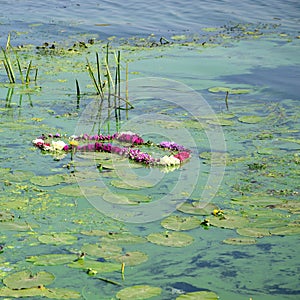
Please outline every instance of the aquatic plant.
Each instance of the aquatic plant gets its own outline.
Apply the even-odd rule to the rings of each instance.
[[[32,63],[32,59],[24,69],[26,70],[25,74],[23,74],[22,66],[20,60],[20,59],[16,50],[14,50],[10,43],[10,35],[9,33],[5,49],[2,48],[3,58],[3,60],[2,60],[7,76],[10,83],[17,83],[17,80],[14,69],[13,70],[13,65],[17,65],[17,67],[20,77],[19,81],[20,80],[22,84],[28,84],[30,81],[30,75],[31,71],[33,68]],[[38,69],[36,67],[35,69],[34,82],[38,81],[37,80]],[[12,62],[14,58],[15,63],[13,64]],[[14,55],[13,57],[12,53],[13,51]]]
[[[181,145],[174,143],[175,142],[164,141],[157,145],[149,141],[145,143],[143,139],[138,135],[130,131],[128,132],[115,133],[111,135],[92,135],[84,134],[80,136],[72,136],[68,138],[69,144],[57,139],[62,138],[61,134],[53,134],[43,135],[31,142],[38,148],[44,151],[55,153],[63,152],[64,153],[71,152],[72,154],[78,151],[86,151],[105,152],[115,154],[126,157],[135,162],[136,162],[148,165],[158,165],[167,166],[180,165],[188,159],[190,158],[190,150]],[[152,146],[164,149],[170,151],[170,155],[166,155],[160,158],[153,158],[150,154],[143,152],[138,148],[133,148],[142,145],[150,147]],[[126,143],[126,146],[114,145],[106,141],[114,141],[121,143]],[[93,143],[79,145],[79,141],[93,141]]]

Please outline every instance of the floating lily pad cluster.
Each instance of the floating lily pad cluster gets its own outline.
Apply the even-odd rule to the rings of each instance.
[[[42,297],[60,299],[75,299],[80,298],[80,293],[72,290],[61,288],[47,288],[46,286],[51,284],[54,281],[55,277],[51,272],[41,271],[35,274],[34,274],[28,270],[23,271],[15,272],[5,277],[3,280],[5,287],[0,288],[0,295],[3,297],[12,297],[16,298],[31,297]]]

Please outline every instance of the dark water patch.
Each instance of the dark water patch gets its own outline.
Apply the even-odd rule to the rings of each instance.
[[[185,282],[177,282],[171,285],[174,289],[176,289],[182,291],[186,293],[200,291],[208,291],[207,289],[199,288],[195,286]]]
[[[263,244],[257,244],[256,247],[264,251],[265,252],[270,252],[272,250],[273,246],[272,244],[265,243]]]
[[[228,83],[235,84],[237,83],[242,84],[247,84],[263,88],[263,94],[268,95],[273,95],[272,101],[277,101],[282,100],[282,96],[284,98],[299,99],[300,89],[299,83],[300,73],[300,65],[295,65],[291,66],[280,66],[272,68],[264,67],[257,67],[250,69],[250,74],[228,75],[217,78]]]
[[[254,258],[254,255],[251,255],[241,251],[234,251],[230,252],[224,253],[221,255],[228,256],[229,256],[233,258],[234,259],[243,259]]]
[[[300,289],[293,290],[291,289],[282,287],[277,284],[276,285],[268,286],[265,287],[268,292],[273,295],[300,295]]]
[[[229,277],[237,277],[237,273],[238,274],[236,270],[225,270],[220,273],[222,277],[228,278]]]

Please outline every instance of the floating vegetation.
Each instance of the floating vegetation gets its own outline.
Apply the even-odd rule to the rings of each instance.
[[[198,201],[194,201],[190,202],[184,202],[184,203],[179,205],[177,208],[178,211],[183,212],[189,214],[199,215],[206,216],[211,214],[213,210],[218,209],[217,205],[216,205],[212,203],[205,203]]]
[[[209,291],[198,291],[196,292],[192,292],[184,294],[181,295],[176,298],[176,300],[218,300],[219,298],[219,297],[216,293]]]
[[[17,290],[43,286],[50,284],[54,281],[55,277],[52,273],[41,271],[36,274],[34,274],[28,270],[24,270],[19,272],[13,273],[7,276],[3,279],[3,282],[8,288]]]
[[[170,216],[163,220],[162,220],[161,224],[164,228],[177,231],[190,230],[201,226],[201,220],[196,217],[193,216],[189,217],[184,217],[176,215],[174,216]]]
[[[2,47],[3,58],[2,62],[3,62],[9,82],[13,84],[17,83],[17,79],[13,67],[14,64],[17,64],[18,71],[20,76],[20,80],[22,84],[29,84],[30,80],[31,69],[33,71],[32,62],[31,60],[27,66],[25,67],[26,71],[24,75],[23,73],[23,69],[17,52],[13,50],[13,49],[10,43],[10,33],[8,36],[6,47],[4,50]],[[32,81],[36,82],[37,80],[38,69],[36,67],[35,71],[34,80]],[[11,51],[12,52],[14,52],[14,57],[12,57]],[[13,58],[14,60],[16,62],[12,62]]]
[[[64,177],[60,174],[56,174],[58,175],[42,176],[35,176],[30,179],[31,182],[36,185],[43,186],[52,186],[57,185],[65,181]]]
[[[52,234],[44,234],[39,236],[38,239],[41,243],[47,244],[58,245],[70,245],[76,242],[78,238],[68,233],[54,233]]]
[[[261,122],[265,119],[266,118],[264,118],[260,116],[241,116],[243,117],[239,117],[238,120],[243,123],[254,124]]]
[[[71,262],[77,259],[78,257],[77,255],[73,254],[44,254],[46,255],[31,256],[27,258],[26,257],[26,261],[31,262],[35,265],[44,266],[49,266],[66,264]]]
[[[161,288],[147,285],[135,285],[137,286],[133,286],[125,288],[119,291],[116,295],[117,299],[124,300],[139,300],[148,299],[153,297],[158,296],[161,294],[162,290]]]
[[[102,262],[93,260],[86,258],[82,259],[79,259],[69,264],[68,263],[68,267],[73,268],[86,270],[90,270],[89,269],[97,271],[97,273],[106,273],[118,271],[120,270],[121,266],[119,263],[106,262]]]
[[[209,92],[214,93],[218,93],[222,92],[223,93],[236,94],[247,94],[252,92],[252,90],[250,89],[240,89],[236,88],[222,87],[212,87],[208,89]]]
[[[45,297],[51,299],[76,299],[81,297],[81,296],[79,292],[64,288],[46,288],[43,286],[39,286],[41,287],[36,287],[17,290],[10,289],[5,287],[1,288],[0,289],[0,295],[4,297],[12,297],[20,299],[20,298],[27,297]]]
[[[194,240],[192,236],[185,233],[177,232],[171,232],[165,231],[167,232],[157,233],[153,233],[147,236],[148,241],[152,243],[164,246],[175,247],[185,247],[191,244]]]
[[[224,240],[223,239],[223,243],[233,245],[247,245],[256,244],[256,240],[254,239],[247,238],[243,238],[239,237],[241,238],[228,238]]]

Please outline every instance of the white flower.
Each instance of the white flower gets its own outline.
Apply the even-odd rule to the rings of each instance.
[[[59,151],[63,150],[63,148],[68,144],[66,144],[62,141],[52,141],[52,148],[55,152],[55,150]]]
[[[173,156],[165,156],[161,158],[158,164],[168,166],[174,165],[178,165],[180,164],[180,160],[177,158]]]
[[[32,143],[36,145],[37,144],[44,144],[45,143],[43,139],[38,139],[40,138],[33,140]]]

